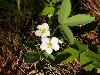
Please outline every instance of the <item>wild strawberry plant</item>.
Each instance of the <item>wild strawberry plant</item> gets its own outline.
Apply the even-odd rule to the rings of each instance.
[[[13,10],[18,16],[17,21],[15,18],[15,23],[18,25],[15,27],[22,26],[20,25],[24,23],[21,23],[21,22],[23,18],[28,12],[30,16],[30,18],[42,16],[45,16],[49,18],[44,22],[41,24],[39,24],[37,20],[32,21],[32,27],[35,35],[33,36],[36,37],[32,40],[27,40],[28,43],[26,44],[24,44],[23,41],[21,45],[25,45],[21,47],[25,47],[25,46],[29,47],[32,51],[26,51],[24,55],[25,61],[25,62],[29,63],[33,63],[37,62],[41,60],[46,60],[50,62],[51,64],[56,65],[54,64],[59,64],[71,62],[78,58],[80,59],[80,63],[82,67],[86,70],[90,71],[94,68],[97,68],[99,74],[100,66],[100,60],[99,62],[100,56],[100,46],[96,47],[98,48],[98,53],[94,53],[89,50],[87,45],[84,44],[80,41],[74,40],[74,37],[72,32],[70,28],[71,27],[78,26],[82,26],[91,22],[94,21],[94,17],[89,16],[91,15],[82,14],[72,15],[71,12],[72,8],[71,7],[71,1],[69,0],[47,0],[43,1],[41,0],[37,1],[33,0],[30,0],[29,4],[25,5],[22,8],[21,5],[21,0],[16,0],[16,4],[10,2],[6,0],[0,0],[0,7],[4,8],[8,10]],[[60,51],[60,45],[65,42],[60,40],[58,36],[56,36],[57,33],[60,37],[64,37],[68,42],[68,44],[72,47],[63,49],[63,51]],[[38,38],[39,44],[40,45],[35,44],[36,38]],[[20,41],[22,41],[22,37],[20,37]],[[54,50],[56,53],[57,54],[53,54]],[[21,31],[20,29],[17,31]],[[37,5],[35,3],[36,1]],[[60,30],[60,32],[57,31]],[[4,3],[6,4],[1,4]],[[36,27],[36,31],[35,29]],[[38,46],[35,46],[36,45]]]

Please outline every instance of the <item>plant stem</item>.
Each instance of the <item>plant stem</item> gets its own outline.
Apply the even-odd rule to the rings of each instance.
[[[51,35],[51,36],[55,33],[59,26],[59,24],[54,30],[52,34]]]
[[[18,11],[19,10],[20,12],[20,0],[17,0]]]
[[[95,31],[98,31],[99,25],[95,28]]]

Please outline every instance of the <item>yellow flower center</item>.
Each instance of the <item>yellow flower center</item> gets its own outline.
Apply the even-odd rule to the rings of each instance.
[[[46,29],[44,28],[42,28],[40,29],[41,33],[45,33],[46,31]]]
[[[48,43],[47,44],[48,47],[52,47],[52,43],[50,42]]]

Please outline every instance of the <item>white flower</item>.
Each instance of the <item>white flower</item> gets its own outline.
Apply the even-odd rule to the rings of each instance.
[[[41,39],[42,43],[40,46],[41,49],[44,50],[49,54],[51,54],[53,52],[53,48],[55,51],[59,50],[60,46],[59,48],[58,42],[58,38],[54,37],[53,37],[50,39],[46,37],[47,38],[43,38]]]
[[[42,25],[38,25],[37,28],[39,30],[36,30],[35,35],[37,36],[41,36],[43,39],[43,37],[50,36],[50,34],[49,27],[47,23],[43,23]]]

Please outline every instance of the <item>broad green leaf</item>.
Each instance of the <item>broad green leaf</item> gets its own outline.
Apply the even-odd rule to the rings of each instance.
[[[95,61],[92,63],[94,66],[94,68],[100,68],[100,61]]]
[[[80,56],[80,63],[85,70],[90,71],[94,68],[93,67],[91,60],[86,56],[86,52],[85,51],[81,53]]]
[[[52,0],[52,3],[56,3],[60,1],[63,1],[61,0]]]
[[[75,45],[78,47],[79,51],[88,51],[89,50],[87,45],[82,43],[81,41],[75,40]]]
[[[58,14],[58,22],[61,24],[65,23],[67,19],[70,14],[71,10],[71,5],[70,0],[63,0],[60,8]]]
[[[41,15],[45,15],[49,14],[53,15],[54,13],[55,8],[53,7],[45,7],[42,12]]]
[[[17,10],[17,8],[15,8],[15,7],[10,1],[6,0],[0,0],[0,7],[3,8],[10,10]]]
[[[93,61],[100,61],[100,54],[95,53],[91,52],[87,52],[89,53],[85,53],[87,54],[85,55]]]
[[[69,27],[66,25],[60,25],[60,29],[62,33],[67,40],[70,44],[74,44],[74,39],[73,34]]]
[[[90,15],[83,14],[80,14],[73,16],[67,19],[65,23],[66,24],[69,26],[77,26],[87,24],[90,22],[94,21],[94,17],[88,16]]]
[[[27,45],[28,47],[37,52],[39,52],[39,49],[35,46],[34,42],[30,41]]]
[[[64,49],[64,51],[58,53],[55,60],[56,63],[62,63],[71,62],[78,58],[79,54],[77,50],[72,48],[67,48],[69,49]]]
[[[25,53],[24,57],[25,61],[25,62],[29,63],[33,63],[39,61],[40,59],[40,57],[38,53],[29,52]]]
[[[97,68],[97,73],[100,73],[100,68]]]
[[[52,63],[53,64],[55,59],[54,56],[45,52],[41,55],[44,59],[45,59]]]

